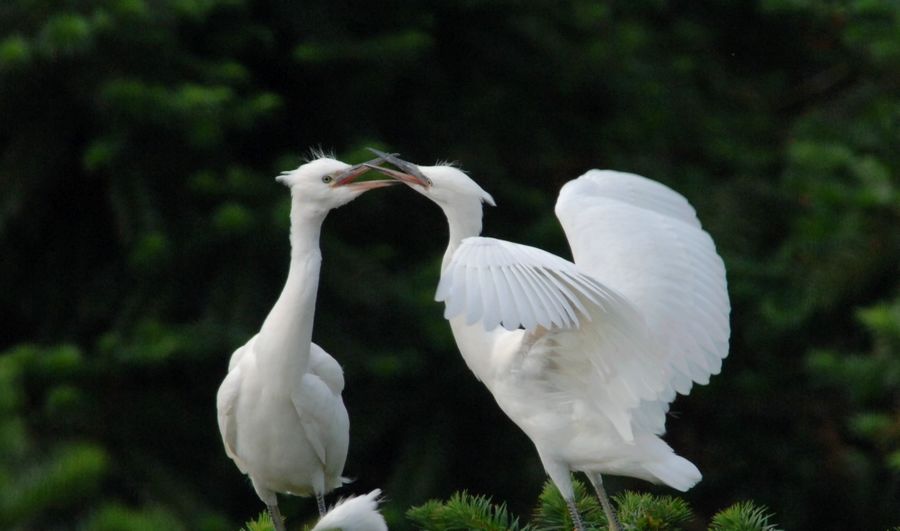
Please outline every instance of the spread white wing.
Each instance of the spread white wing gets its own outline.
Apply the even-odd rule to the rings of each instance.
[[[538,249],[481,236],[464,240],[443,272],[435,299],[446,302],[445,316],[449,319],[462,314],[470,325],[480,321],[488,331],[500,325],[509,330],[524,328],[528,355],[521,362],[521,370],[544,380],[561,405],[576,401],[605,415],[625,440],[631,440],[634,425],[658,434],[664,432],[665,412],[676,391],[687,394],[693,382],[706,383],[710,375],[718,372],[728,349],[729,307],[723,265],[708,234],[703,231],[693,209],[683,197],[663,185],[636,175],[593,170],[564,186],[555,209],[571,244],[575,264]]]
[[[487,331],[499,325],[512,331],[521,326],[526,330],[524,356],[516,361],[515,371],[520,378],[525,378],[563,410],[576,402],[605,416],[627,441],[632,439],[631,416],[629,412],[643,401],[654,400],[662,390],[663,369],[653,363],[651,338],[641,316],[623,297],[584,273],[573,263],[536,248],[489,238],[476,237],[464,239],[441,276],[436,299],[446,303],[445,317],[451,319],[463,313],[471,326],[480,320]]]
[[[730,305],[727,290],[724,265],[709,234],[702,229],[694,210],[684,197],[664,185],[637,175],[612,171],[592,170],[562,187],[556,206],[556,211],[570,244],[577,267],[625,297],[643,317],[659,348],[654,353],[655,362],[665,369],[662,392],[653,403],[646,404],[640,408],[658,420],[652,422],[654,431],[661,432],[659,409],[663,412],[676,393],[687,394],[694,382],[705,384],[711,375],[720,372],[722,359],[728,355]]]

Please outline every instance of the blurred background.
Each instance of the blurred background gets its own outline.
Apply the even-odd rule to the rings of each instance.
[[[216,425],[215,394],[231,353],[257,330],[280,290],[288,267],[288,191],[273,180],[320,146],[349,162],[367,160],[366,146],[385,148],[419,163],[456,160],[498,201],[485,217],[485,234],[570,254],[552,208],[560,185],[593,167],[637,172],[676,188],[692,202],[726,262],[733,308],[731,353],[720,376],[673,404],[667,441],[702,470],[705,480],[684,496],[702,519],[738,500],[752,499],[769,507],[786,529],[882,529],[900,520],[900,3],[863,0],[664,1],[493,1],[379,2],[245,0],[5,0],[0,12],[0,528],[19,530],[233,530],[264,508],[224,451]],[[374,191],[328,217],[323,233],[323,266],[314,339],[344,364],[352,429],[345,495],[382,487],[391,528],[408,529],[402,513],[410,506],[463,489],[509,503],[513,512],[527,518],[545,476],[530,442],[502,413],[461,361],[433,293],[448,232],[440,210],[407,188]],[[283,510],[295,525],[315,515],[315,502],[283,497]],[[608,486],[673,494],[643,482],[610,477]]]

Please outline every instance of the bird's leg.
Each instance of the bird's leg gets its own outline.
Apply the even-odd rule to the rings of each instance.
[[[275,529],[277,531],[286,531],[285,523],[278,507],[277,503],[272,505],[266,504]]]
[[[320,493],[317,493],[316,496],[317,505],[320,517],[324,516],[326,512],[326,508],[324,500],[324,496]]]
[[[572,519],[573,525],[576,531],[585,531],[585,527],[575,502],[575,494],[568,465],[556,459],[545,457],[545,453],[538,446],[538,452],[545,469],[566,503]]]
[[[615,511],[603,486],[600,474],[587,474],[596,492],[607,519],[610,531],[622,531],[622,527],[619,521]]]
[[[584,525],[579,513],[574,499],[565,499],[566,503],[568,507],[573,523],[574,529],[577,531],[585,531]]]

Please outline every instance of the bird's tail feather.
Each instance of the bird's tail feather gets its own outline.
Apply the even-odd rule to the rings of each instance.
[[[667,459],[660,461],[653,461],[644,464],[644,468],[653,476],[663,483],[675,489],[683,492],[688,490],[701,480],[702,476],[698,468],[691,462],[671,452]]]

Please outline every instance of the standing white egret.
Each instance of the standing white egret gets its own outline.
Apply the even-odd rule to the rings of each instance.
[[[320,519],[311,531],[387,531],[387,526],[384,518],[377,509],[381,493],[380,489],[376,489],[365,495],[348,498],[340,501]]]
[[[728,351],[730,306],[723,263],[686,199],[666,186],[632,173],[592,170],[562,186],[555,210],[571,246],[574,263],[536,248],[481,236],[483,203],[494,204],[492,197],[459,169],[449,166],[420,167],[385,154],[384,158],[402,170],[376,169],[404,182],[439,205],[448,218],[450,239],[442,264],[436,299],[446,303],[445,314],[465,363],[492,393],[500,407],[533,441],[545,469],[566,500],[577,528],[584,529],[575,505],[570,471],[584,471],[595,488],[612,530],[621,529],[601,482],[601,474],[623,475],[666,484],[683,492],[702,479],[697,467],[674,452],[662,439],[668,407],[676,393],[687,394],[694,382],[706,384],[711,374],[717,374]]]
[[[288,186],[292,195],[290,236],[291,250],[290,268],[285,286],[258,333],[233,353],[226,376],[217,394],[218,422],[226,453],[251,480],[256,493],[267,506],[277,530],[285,530],[277,503],[277,493],[316,497],[320,513],[324,513],[324,494],[340,486],[349,443],[349,420],[341,395],[344,384],[342,369],[334,359],[311,340],[321,260],[319,241],[321,226],[328,212],[349,202],[367,190],[393,184],[389,181],[352,182],[369,168],[362,164],[352,167],[338,160],[321,157],[279,176],[277,180]]]

